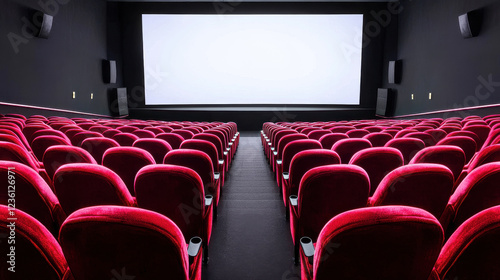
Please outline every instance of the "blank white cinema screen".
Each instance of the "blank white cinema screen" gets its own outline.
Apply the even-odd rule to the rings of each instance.
[[[145,87],[145,105],[244,104],[312,104],[359,105],[360,97],[361,63],[363,15],[358,14],[258,15],[244,15],[142,14]]]

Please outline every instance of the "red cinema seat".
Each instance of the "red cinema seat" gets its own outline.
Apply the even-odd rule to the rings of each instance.
[[[354,129],[347,132],[346,131],[346,135],[350,138],[362,138],[367,135],[370,134],[370,131],[363,129]]]
[[[282,160],[283,155],[283,151],[287,144],[292,142],[296,140],[304,139],[308,139],[309,138],[305,135],[300,133],[295,133],[291,134],[288,134],[282,137],[281,138],[278,143],[275,149],[271,152],[270,162],[272,166],[272,171],[276,171],[277,166],[277,162],[278,160]]]
[[[119,147],[120,145],[114,140],[109,138],[103,137],[93,137],[85,139],[81,144],[81,147],[85,150],[89,152],[91,154],[98,164],[102,164],[102,158],[106,150],[113,147]]]
[[[283,186],[282,192],[284,204],[287,207],[290,195],[298,195],[299,186],[304,174],[312,168],[325,165],[340,164],[340,158],[337,153],[330,150],[322,149],[312,149],[299,152],[292,158],[288,173],[283,174],[282,186]]]
[[[141,130],[136,130],[132,132],[131,133],[139,137],[140,138],[155,138],[156,134],[154,132],[146,130],[143,130],[139,129]]]
[[[294,156],[298,153],[305,150],[314,149],[323,149],[319,141],[311,139],[301,139],[295,140],[290,142],[284,147],[282,156],[282,160],[276,160],[277,167],[276,168],[276,181],[280,189],[282,188],[282,184],[283,172],[288,173],[290,164]]]
[[[385,147],[390,147],[398,149],[402,154],[404,159],[404,164],[408,164],[415,154],[419,151],[425,147],[425,143],[422,140],[414,138],[395,138],[386,143]]]
[[[55,237],[51,234],[47,228],[33,217],[19,209],[15,209],[15,229],[11,227],[12,219],[11,210],[8,206],[0,205],[0,235],[7,237],[11,235],[14,230],[15,234],[15,244],[8,245],[7,239],[2,238],[2,247],[5,251],[0,256],[0,260],[2,263],[2,269],[0,273],[0,278],[4,280],[35,279],[58,280],[68,280],[72,279],[65,257],[61,248]],[[12,257],[7,254],[14,254],[14,262],[10,263]],[[10,250],[11,246],[16,248],[13,253]],[[9,267],[13,267],[13,271],[9,271]]]
[[[331,131],[322,129],[321,130],[315,129],[308,133],[307,136],[310,139],[319,140],[322,136],[327,134],[331,134]]]
[[[498,182],[500,182],[500,162],[492,162],[480,166],[470,172],[460,184],[450,198],[443,214],[440,220],[447,233],[451,233],[469,218],[483,210],[495,206],[500,205],[500,193],[498,190]]]
[[[75,146],[81,146],[81,144],[86,138],[95,137],[103,137],[103,135],[97,132],[86,131],[82,131],[77,133],[71,137],[68,137],[71,139],[71,143]]]
[[[335,164],[316,167],[311,169],[304,174],[299,186],[298,195],[292,195],[289,197],[290,209],[290,225],[292,237],[295,245],[295,261],[298,262],[299,246],[299,239],[303,236],[307,236],[315,242],[321,230],[330,219],[339,214],[345,211],[357,208],[365,207],[367,202],[370,188],[368,174],[361,168],[353,165]]]
[[[349,138],[346,134],[342,133],[330,133],[332,134],[327,134],[321,137],[319,140],[322,145],[323,148],[326,149],[331,149],[332,146],[338,141],[342,139],[346,139]]]
[[[91,206],[104,205],[111,205],[134,206],[136,205],[134,198],[131,195],[126,186],[118,175],[111,170],[103,166],[95,164],[79,163],[74,164],[67,164],[59,168],[54,175],[54,188],[64,212],[68,215],[79,209]]]
[[[181,135],[173,133],[161,133],[157,135],[156,134],[156,138],[162,139],[168,142],[172,148],[173,149],[179,149],[180,146],[183,141],[185,140]]]
[[[56,145],[48,148],[44,154],[43,161],[44,167],[50,179],[52,180],[55,173],[58,168],[63,165],[71,163],[83,163],[98,164],[89,152],[79,147],[69,146]]]
[[[364,149],[354,154],[349,163],[350,164],[359,166],[367,172],[370,180],[370,196],[373,195],[379,184],[386,175],[395,169],[403,165],[404,161],[403,157],[400,151],[394,148],[384,147],[377,147],[371,148]]]
[[[112,136],[113,141],[114,140],[122,146],[127,146],[131,147],[136,140],[140,138],[139,137],[131,133],[127,133],[123,132],[122,133],[118,133]]]
[[[36,138],[39,136],[46,135],[50,135],[57,136],[61,138],[63,138],[69,142],[71,142],[69,138],[61,131],[52,129],[42,129],[44,130],[39,130],[32,134],[34,140]]]
[[[135,147],[114,147],[106,150],[103,156],[102,165],[108,168],[117,174],[123,181],[127,187],[131,195],[135,197],[134,184],[135,176],[142,167],[156,163],[154,158],[148,151]]]
[[[49,147],[57,145],[64,145],[71,146],[71,142],[70,141],[60,137],[52,135],[44,135],[37,137],[32,141],[31,145],[33,153],[40,163],[43,160],[43,156],[45,152]]]
[[[429,133],[423,132],[413,132],[405,135],[404,138],[414,138],[419,139],[423,141],[426,147],[433,146],[437,143],[433,136],[432,137]]]
[[[500,241],[500,206],[496,206],[484,210],[476,214],[464,222],[447,241],[443,247],[434,267],[434,273],[438,275],[440,279],[500,279]]]
[[[397,168],[385,176],[370,199],[370,206],[401,205],[416,207],[426,210],[437,218],[441,216],[446,207],[449,198],[452,193],[453,185],[453,173],[446,167],[439,164],[412,164]]]
[[[440,252],[443,241],[443,231],[437,219],[423,209],[401,206],[386,206],[351,210],[340,214],[331,219],[320,232],[317,242],[314,246],[311,239],[303,237],[301,241],[301,258],[302,280],[311,279],[363,279],[404,280],[422,280],[427,279]]]
[[[478,144],[477,142],[479,148],[483,147],[483,145],[487,139],[491,129],[487,124],[474,124],[470,125],[466,125],[462,130],[464,131],[468,131],[472,132],[478,136],[479,140]]]
[[[181,136],[185,139],[191,139],[193,138],[195,134],[192,132],[188,130],[182,129],[174,129],[171,133],[177,134]]]
[[[172,148],[170,144],[166,141],[162,139],[156,138],[142,138],[144,139],[140,139],[136,140],[132,146],[135,147],[143,149],[147,151],[152,155],[155,160],[156,164],[161,164],[163,161],[163,159],[168,152],[172,150]]]
[[[198,150],[203,152],[207,154],[210,158],[213,166],[214,172],[218,172],[220,175],[221,188],[224,184],[225,172],[224,166],[224,162],[219,160],[219,157],[217,149],[214,144],[206,140],[198,139],[187,139],[181,144],[180,149],[189,149]]]
[[[467,136],[447,136],[438,142],[436,145],[451,145],[456,146],[461,148],[464,153],[465,157],[465,160],[466,164],[470,162],[476,151],[476,142],[471,138]]]
[[[371,143],[367,139],[357,138],[349,138],[347,139],[343,139],[338,141],[332,146],[331,150],[332,150],[338,153],[341,159],[341,163],[348,164],[352,156],[357,152],[364,149],[372,147]]]
[[[4,190],[0,194],[0,204],[8,205],[8,200],[11,199],[10,194],[15,194],[15,207],[31,215],[46,227],[56,237],[63,222],[66,216],[61,207],[58,199],[55,195],[50,187],[42,177],[35,171],[31,168],[21,163],[9,161],[0,161],[0,176],[14,184],[7,184]],[[9,176],[13,180],[8,180]]]
[[[389,141],[393,139],[393,137],[391,134],[383,132],[373,132],[375,133],[371,133],[363,137],[365,139],[369,140],[372,145],[372,147],[384,147],[385,144]]]
[[[138,206],[164,215],[173,221],[179,228],[185,237],[192,236],[200,236],[203,241],[204,253],[203,258],[208,261],[208,247],[212,230],[213,210],[213,197],[205,194],[201,177],[193,170],[186,167],[174,165],[159,164],[144,167],[138,172],[135,183],[135,189]]]
[[[201,178],[204,186],[205,194],[213,195],[214,199],[214,216],[217,217],[217,207],[220,196],[220,174],[215,172],[214,172],[212,163],[210,157],[205,153],[199,150],[185,149],[179,149],[169,152],[165,157],[163,163],[187,167],[193,169]]]
[[[451,145],[439,145],[435,146],[427,147],[418,152],[412,159],[409,164],[424,163],[430,163],[441,164],[449,168],[452,172],[455,180],[459,177],[465,164],[465,155],[461,148]]]
[[[67,218],[62,227],[59,238],[60,243],[72,273],[75,279],[115,279],[125,275],[127,279],[163,279],[201,280],[201,238],[193,236],[188,247],[182,233],[172,220],[158,213],[143,209],[120,206],[96,206],[82,209],[75,212]]]

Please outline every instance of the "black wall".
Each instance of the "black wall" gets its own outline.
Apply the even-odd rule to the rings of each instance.
[[[385,47],[390,52],[394,47],[385,44],[395,44],[395,40],[386,37],[386,30],[397,30],[397,13],[393,12],[395,4],[379,3],[259,3],[252,2],[227,4],[222,2],[206,2],[200,3],[187,2],[183,3],[119,3],[122,35],[123,69],[124,80],[129,94],[130,117],[134,118],[176,120],[207,120],[234,121],[240,124],[240,130],[254,130],[259,129],[264,121],[297,120],[331,120],[373,118],[377,89],[382,86],[384,74],[384,59],[387,55]],[[365,34],[362,61],[361,102],[360,106],[317,106],[311,110],[305,109],[298,106],[249,106],[243,107],[223,106],[207,108],[203,106],[181,106],[145,107],[144,102],[144,78],[142,42],[142,25],[141,14],[146,13],[188,13],[215,14],[222,11],[214,8],[214,3],[223,4],[222,9],[227,8],[224,13],[244,14],[253,13],[273,14],[306,13],[324,13],[328,14],[359,13],[364,14]],[[379,16],[382,13],[389,13],[389,17]],[[116,4],[111,4],[115,9]]]
[[[0,5],[0,54],[1,58],[0,67],[0,101],[5,102],[71,110],[90,113],[109,115],[107,92],[109,88],[117,86],[103,84],[101,61],[108,58],[107,37],[107,7],[106,0],[93,0],[89,1],[77,0],[64,1],[60,0],[1,0]],[[43,11],[54,16],[53,27],[48,39],[34,38],[24,30],[27,22],[33,22],[32,15],[35,10]],[[21,36],[23,42],[15,48],[8,39],[8,36]],[[45,7],[38,3],[48,3],[53,5]],[[72,99],[72,91],[76,91],[76,99]],[[90,100],[90,93],[94,93],[94,99]],[[58,114],[51,112],[47,114]]]
[[[461,108],[482,105],[500,103],[500,0],[455,0],[451,1],[443,0],[404,0],[400,3],[403,9],[399,17],[397,50],[384,63],[384,72],[387,71],[388,60],[403,59],[402,80],[400,85],[387,84],[387,79],[384,79],[385,86],[395,88],[398,92],[395,116],[447,109]],[[474,38],[464,39],[461,35],[458,22],[458,16],[474,9],[483,9],[483,19],[482,26],[479,36]],[[469,111],[458,116],[471,113],[483,115],[489,113],[495,112],[495,109]],[[493,80],[495,84],[487,86],[481,80]],[[428,93],[432,91],[432,100],[428,99]],[[414,94],[415,100],[411,101],[411,94]],[[453,113],[440,114],[445,117]]]

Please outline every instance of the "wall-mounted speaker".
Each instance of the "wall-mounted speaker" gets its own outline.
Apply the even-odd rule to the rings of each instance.
[[[116,67],[116,61],[114,60],[103,60],[102,69],[103,67],[103,77],[104,83],[116,83],[117,74]]]
[[[480,10],[475,10],[468,12],[458,17],[460,30],[463,37],[465,38],[469,38],[478,36],[481,27],[482,19],[482,11]]]
[[[393,112],[394,112],[395,98],[395,94],[394,90],[390,89],[383,88],[379,88],[377,94],[377,96],[376,115],[383,116],[392,116]]]
[[[112,89],[109,95],[109,98],[110,110],[113,116],[121,116],[128,115],[127,89],[125,88],[114,88],[116,89]]]
[[[39,31],[37,35],[37,37],[46,39],[48,38],[52,28],[53,20],[53,16],[46,14],[42,12],[39,11],[35,13],[35,16],[38,20],[39,27]]]
[[[389,61],[388,68],[388,82],[394,84],[399,84],[401,80],[402,65],[402,61],[400,60],[397,60],[393,61]]]

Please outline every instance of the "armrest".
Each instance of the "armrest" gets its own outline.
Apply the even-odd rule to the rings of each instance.
[[[283,171],[282,176],[284,180],[288,180],[289,178],[289,172],[284,172]]]
[[[190,264],[193,263],[194,260],[199,253],[202,246],[202,239],[199,237],[195,236],[190,239],[187,252],[188,252],[189,260]]]
[[[268,142],[268,145],[271,146],[273,144],[270,142]]]
[[[279,166],[280,165],[282,164],[282,160],[276,160],[276,162]]]
[[[213,200],[213,196],[211,195],[206,195],[205,198],[205,206],[210,206],[212,204]]]
[[[228,153],[229,152],[225,151],[223,152],[224,156],[228,155]]]
[[[224,164],[224,160],[218,160],[218,162],[221,166],[222,165]]]
[[[313,265],[313,261],[315,250],[312,240],[308,237],[303,237],[300,239],[300,243],[305,256],[306,256],[310,265]]]
[[[218,172],[214,172],[214,178],[215,180],[219,180],[220,176],[220,173]]]
[[[290,205],[296,207],[298,204],[298,196],[296,195],[291,195],[289,198],[290,201]]]
[[[278,154],[278,152],[277,151],[273,151],[274,156],[277,156]]]
[[[227,145],[232,146],[234,144],[231,142]]]
[[[226,150],[227,151],[229,152],[231,149],[230,147],[227,147]]]
[[[271,151],[275,152],[273,151],[275,151],[275,147],[271,147]]]

